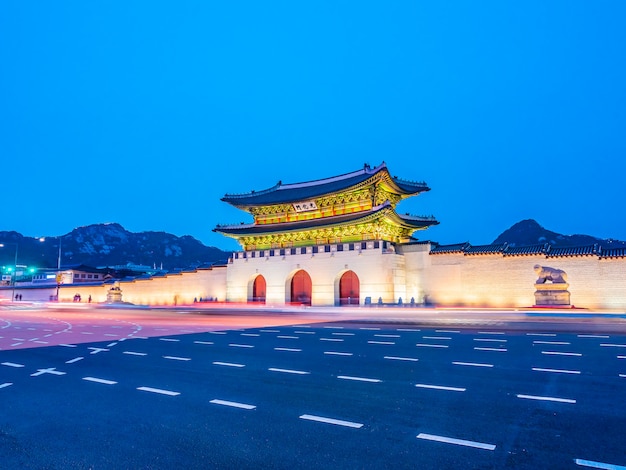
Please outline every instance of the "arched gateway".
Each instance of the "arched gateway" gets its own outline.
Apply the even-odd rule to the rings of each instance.
[[[252,302],[265,303],[266,299],[266,281],[263,275],[259,275],[254,278],[252,289],[252,297],[248,300]]]
[[[312,289],[312,282],[308,273],[303,270],[299,270],[294,275],[291,280],[290,299],[291,303],[295,303],[305,305],[311,305]]]
[[[341,277],[339,283],[339,305],[360,305],[360,284],[358,276],[352,271],[346,271]]]

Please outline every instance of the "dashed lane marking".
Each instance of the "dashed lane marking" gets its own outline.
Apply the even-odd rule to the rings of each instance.
[[[241,336],[254,337],[259,337],[260,335],[261,334],[253,333],[241,333]]]
[[[537,340],[533,341],[533,344],[537,344],[554,345],[568,345],[572,344],[570,342],[554,341],[544,341]]]
[[[26,367],[22,364],[14,363],[10,362],[4,362],[0,365],[2,365],[15,368],[19,368]]]
[[[230,347],[247,348],[254,348],[254,346],[253,345],[243,344],[234,343],[230,343],[229,346]]]
[[[466,366],[481,367],[485,367],[489,368],[493,367],[493,364],[481,363],[461,362],[457,361],[453,361],[452,364],[457,365]]]
[[[389,345],[395,345],[395,342],[387,341],[380,341],[370,340],[369,339],[368,344],[372,344]]]
[[[598,335],[582,334],[578,334],[577,337],[582,338],[592,338],[607,339],[611,337],[607,335]]]
[[[275,368],[270,368],[267,370],[274,372],[286,373],[300,375],[309,375],[310,373],[311,372],[296,370],[285,369]]]
[[[143,391],[170,396],[175,396],[180,395],[180,392],[171,391],[167,390],[148,387],[138,387],[137,390]]]
[[[69,360],[64,363],[68,364],[72,364],[79,361],[84,359],[84,357],[76,357],[76,358]]]
[[[601,469],[608,470],[626,470],[626,466],[605,463],[581,459],[575,459],[575,463],[580,466],[585,466],[585,467]]]
[[[12,347],[18,346],[24,343],[21,342],[18,342],[18,343],[11,344],[11,348]]]
[[[214,399],[209,402],[211,403],[226,406],[244,409],[248,410],[252,410],[256,408],[256,405],[252,405],[240,403],[229,401],[217,399]]]
[[[518,398],[534,400],[545,401],[575,404],[577,400],[573,399],[559,398],[555,397],[539,396],[520,394],[516,394]]]
[[[436,333],[460,333],[460,330],[435,330]]]
[[[223,366],[241,368],[246,366],[244,364],[232,363],[223,362],[217,361],[215,361],[211,364]]]
[[[570,356],[574,356],[579,357],[583,355],[580,353],[569,352],[549,351],[542,351],[542,354],[549,355],[553,355]]]
[[[374,334],[374,337],[389,338],[398,338],[402,337],[400,335],[390,334]]]
[[[473,341],[482,342],[498,342],[502,343],[504,342],[508,342],[508,340],[504,339],[483,338],[474,338]]]
[[[416,346],[418,347],[422,347],[441,348],[446,348],[450,347],[448,345],[436,344],[417,343]]]
[[[440,390],[448,391],[465,392],[467,388],[455,387],[438,385],[426,384],[416,384],[415,386],[419,388],[422,388]]]
[[[526,333],[527,336],[547,337],[555,337],[558,336],[554,333]]]
[[[317,333],[314,331],[294,331],[295,334],[313,334],[313,335]]]
[[[4,384],[0,384],[0,389],[8,387],[14,384],[12,383],[2,383]]]
[[[626,374],[619,374],[619,377],[624,378],[626,378]]]
[[[169,342],[179,342],[180,340],[181,339],[167,338],[159,338],[160,341]]]
[[[56,368],[49,368],[47,369],[37,369],[37,372],[36,372],[30,375],[33,377],[38,376],[45,374],[59,375],[63,375],[67,374],[65,372],[57,371]]]
[[[88,347],[92,352],[89,354],[96,354],[101,352],[105,352],[109,351],[109,349],[103,348],[92,347]]]
[[[434,441],[451,444],[481,449],[493,451],[496,447],[495,445],[484,443],[466,440],[434,435],[424,433],[420,433],[417,437],[419,439]]]
[[[410,332],[418,332],[422,331],[420,329],[402,328],[398,328],[397,331]]]
[[[340,342],[342,342],[345,340],[338,338],[320,338],[320,341]]]
[[[273,349],[277,351],[298,352],[302,352],[302,349],[292,348],[285,348],[277,347]]]
[[[374,383],[378,383],[383,382],[379,379],[367,378],[362,377],[348,376],[341,375],[336,377],[339,379],[365,382]]]
[[[353,353],[343,352],[329,351],[325,351],[324,354],[328,355],[347,356],[353,356]]]
[[[261,332],[266,333],[278,333],[281,331],[279,330],[267,329],[258,330]],[[220,334],[224,334],[226,333],[222,333]]]
[[[190,358],[185,357],[169,356],[163,356],[163,358],[171,360],[184,361],[189,361],[192,359]]]
[[[605,347],[626,347],[626,344],[622,344],[608,343],[601,343],[600,346]]]
[[[347,427],[354,428],[360,428],[364,425],[361,423],[359,423],[342,420],[312,415],[305,414],[298,417],[301,419],[330,424]]]
[[[107,344],[107,347],[112,347],[118,344],[117,342],[114,342]]]
[[[209,345],[213,345],[214,343],[215,342],[203,341],[194,341],[195,344]]]
[[[71,348],[73,348],[77,347],[77,345],[67,344],[59,344],[59,346]]]
[[[509,349],[503,348],[498,348],[480,347],[474,347],[474,350],[486,351],[501,352],[507,352],[508,350]]]
[[[476,333],[478,334],[495,335],[503,335],[507,334],[505,332],[487,331],[480,331]]]
[[[115,381],[104,379],[93,377],[83,377],[83,380],[107,385],[113,385],[118,383]]]
[[[354,336],[355,334],[356,333],[339,332],[333,332],[332,335],[347,336]]]
[[[539,368],[532,368],[533,371],[549,372],[554,373],[576,374],[580,374],[581,372],[582,371],[576,370],[563,370],[559,369]]]
[[[377,327],[361,327],[358,329],[362,330],[377,331],[378,331],[381,329]]]
[[[284,335],[280,335],[276,337],[280,339],[299,339],[299,337],[295,336]]]
[[[451,337],[435,336],[424,336],[421,338],[429,340],[449,340],[453,339]]]
[[[620,359],[626,359],[626,356],[624,356],[618,355],[617,358]]]
[[[122,353],[128,355],[141,356],[145,356],[148,354],[146,353],[130,351],[125,351]]]
[[[325,326],[322,328],[331,329],[344,329],[344,327],[340,326]]]
[[[389,356],[384,356],[384,359],[392,360],[405,361],[416,362],[419,360],[416,358],[405,357]]]

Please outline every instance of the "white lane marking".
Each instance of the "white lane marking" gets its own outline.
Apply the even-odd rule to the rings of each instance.
[[[384,356],[384,359],[394,360],[405,361],[417,362],[419,360],[416,358],[405,357],[389,356]]]
[[[531,336],[546,337],[553,337],[557,336],[556,334],[552,333],[526,333],[527,336]]]
[[[8,362],[4,362],[0,365],[2,365],[15,368],[20,368],[25,367],[24,365],[16,363]]]
[[[91,332],[81,332],[81,334],[88,335],[92,335],[95,333]],[[46,335],[49,336],[51,335]]]
[[[580,374],[581,372],[582,371],[574,370],[564,370],[558,369],[538,368],[532,368],[533,371],[550,372],[557,373],[576,374]]]
[[[312,415],[305,414],[298,417],[301,419],[319,422],[329,424],[353,428],[361,428],[364,424],[359,423],[342,420],[324,417]]]
[[[316,332],[314,331],[294,331],[295,334],[316,334]]]
[[[417,437],[419,439],[429,440],[434,441],[476,448],[493,451],[496,447],[495,445],[465,440],[434,435],[424,433],[420,433]]]
[[[618,355],[617,358],[620,359],[626,359],[626,356],[624,356]]]
[[[395,342],[387,341],[378,341],[370,340],[369,339],[368,344],[372,344],[389,345],[395,345]]]
[[[303,351],[301,350],[303,349],[291,348],[285,348],[277,347],[273,349],[277,351],[299,352]]]
[[[435,330],[436,333],[460,333],[460,330]]]
[[[13,383],[2,383],[4,384],[0,384],[0,389],[5,388],[9,386],[13,385]]]
[[[276,337],[280,339],[299,339],[299,337],[295,336],[284,335],[280,335]]]
[[[159,338],[160,341],[171,342],[177,342],[181,341],[179,339],[169,338]]]
[[[374,337],[391,338],[398,338],[402,337],[400,335],[390,334],[374,334]]]
[[[24,343],[21,342],[18,342],[18,343],[11,344],[11,348],[12,347],[18,346]]]
[[[582,338],[596,338],[607,339],[611,336],[605,335],[600,335],[582,334],[578,334],[577,337]]]
[[[490,335],[488,334],[495,335],[504,335],[507,333],[503,332],[487,331],[480,332],[482,331],[480,331],[476,333],[479,334],[485,334]]]
[[[362,377],[346,376],[341,375],[336,377],[339,379],[365,382],[376,383],[383,382],[379,379],[365,378]]]
[[[415,386],[419,388],[434,389],[439,390],[452,391],[461,392],[465,392],[467,388],[454,387],[437,385],[425,384],[416,384]]]
[[[180,392],[171,391],[167,390],[148,387],[138,387],[137,390],[143,391],[160,394],[171,396],[175,396],[180,395]]]
[[[226,332],[220,331],[208,331],[210,332],[206,332],[210,334],[223,335],[227,334]],[[263,331],[262,329],[261,331]]]
[[[106,333],[102,336],[116,337],[120,335],[114,334],[110,334]]]
[[[46,369],[37,369],[38,372],[31,374],[32,377],[39,376],[48,373],[48,374],[57,375],[63,375],[67,374],[65,372],[57,371],[56,368],[50,368]]]
[[[252,405],[240,403],[229,401],[217,399],[214,399],[209,402],[211,403],[221,405],[238,408],[249,410],[255,409],[257,407],[254,405]]]
[[[212,345],[214,344],[214,342],[202,341],[194,341],[195,344]]]
[[[398,328],[397,331],[410,332],[418,332],[422,331],[420,329],[402,328]]]
[[[348,356],[353,356],[353,353],[341,352],[329,351],[325,351],[324,354],[329,355]]]
[[[230,342],[229,347],[247,348],[254,348],[254,346],[253,345],[243,344],[231,343]]]
[[[522,394],[517,394],[517,398],[536,400],[543,401],[547,401],[563,403],[569,403],[573,404],[576,403],[576,399],[570,399],[553,397],[541,396],[528,395]]]
[[[259,337],[260,335],[261,334],[251,333],[241,333],[241,336],[254,337]]]
[[[431,340],[450,340],[453,338],[449,337],[431,336],[424,336],[421,338]]]
[[[480,347],[474,347],[474,350],[488,351],[503,352],[507,352],[508,350],[509,349],[503,348],[498,348]]]
[[[554,341],[546,341],[537,340],[533,341],[533,344],[537,344],[556,345],[568,345],[572,344],[570,342]]]
[[[59,344],[59,346],[67,347],[72,348],[78,347],[76,346],[78,345],[66,344]]]
[[[382,328],[374,327],[361,327],[358,329],[363,330],[374,331],[378,331]]]
[[[84,357],[76,357],[76,358],[66,361],[66,364],[71,364],[79,361],[84,359]]]
[[[89,354],[96,354],[101,352],[105,352],[109,351],[109,349],[103,348],[91,347],[89,347],[87,348],[93,351]]]
[[[605,347],[626,347],[626,344],[622,344],[608,343],[601,343],[600,346]]]
[[[493,367],[493,364],[480,363],[476,363],[464,362],[453,361],[452,364],[457,365],[467,366],[482,367]]]
[[[585,466],[585,467],[601,469],[606,470],[626,470],[626,466],[624,466],[613,464],[604,463],[600,462],[581,459],[575,459],[575,463],[580,466]]]
[[[508,340],[504,339],[483,338],[482,338],[474,338],[473,341],[482,342],[499,342],[501,343],[508,342]]]
[[[626,378],[626,374],[619,374],[619,377]]]
[[[261,331],[259,332],[268,333],[278,333],[281,331],[279,330],[273,330],[267,329],[263,329],[258,331]],[[222,334],[224,334],[223,332]]]
[[[129,351],[125,351],[122,353],[128,355],[141,356],[145,356],[148,354],[146,353],[137,352]]]
[[[268,368],[269,371],[284,373],[294,374],[299,375],[308,375],[311,373],[306,371],[295,370],[276,368]]]
[[[320,341],[325,341],[338,342],[342,342],[345,340],[338,338],[320,338]]]
[[[185,357],[169,356],[163,356],[163,358],[171,360],[185,361],[189,361],[192,359],[190,358]]]
[[[434,344],[429,344],[419,343],[415,345],[419,347],[423,347],[442,348],[446,348],[450,347],[448,345]]]
[[[237,368],[245,367],[245,365],[236,363],[231,363],[216,361],[215,361],[211,364],[218,365],[232,367],[239,367]]]
[[[549,355],[554,355],[571,356],[575,356],[579,357],[583,355],[580,353],[567,352],[549,351],[542,351],[542,354]]]
[[[340,326],[325,326],[322,328],[331,329],[344,329],[344,327]]]
[[[355,333],[337,332],[333,332],[332,335],[349,336],[354,336],[355,334]]]
[[[116,383],[118,382],[105,379],[98,378],[92,377],[83,377],[83,380],[98,383],[109,385],[111,385],[118,384]]]

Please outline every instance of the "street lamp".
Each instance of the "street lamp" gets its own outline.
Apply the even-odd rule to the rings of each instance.
[[[18,244],[14,242],[10,242],[6,243],[0,243],[0,247],[4,247],[8,244],[13,245],[15,245],[15,264],[14,271],[12,277],[13,282],[12,283],[12,296],[11,300],[14,301],[15,299],[15,286],[17,275],[17,268],[18,248]]]
[[[50,237],[55,238],[59,240],[58,249],[57,265],[56,282],[57,285],[56,290],[56,297],[57,303],[59,300],[59,294],[60,284],[62,276],[61,271],[61,263],[62,243],[62,239],[60,235],[56,237]],[[42,237],[38,240],[43,243],[46,239],[46,237]]]

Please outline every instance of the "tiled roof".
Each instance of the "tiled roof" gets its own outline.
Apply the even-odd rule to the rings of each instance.
[[[620,248],[612,248],[604,249],[606,248],[601,248],[600,253],[600,257],[603,258],[617,258],[626,257],[626,247],[622,247]]]
[[[222,226],[218,226],[213,230],[216,232],[235,235],[249,235],[280,232],[298,231],[342,224],[352,223],[375,215],[380,212],[389,210],[391,216],[396,216],[399,220],[408,225],[420,228],[438,224],[437,220],[432,217],[420,217],[401,215],[396,214],[390,204],[386,203],[376,207],[372,210],[329,217],[276,224],[246,224]]]
[[[319,196],[344,190],[362,183],[378,173],[383,171],[388,172],[386,164],[382,164],[373,169],[366,165],[361,170],[329,178],[294,184],[283,184],[279,182],[274,186],[265,190],[239,194],[226,194],[221,200],[237,206],[279,204],[308,200]],[[398,189],[406,194],[416,194],[430,189],[424,182],[412,182],[390,177]]]
[[[469,248],[470,244],[466,242],[464,243],[445,245],[438,245],[432,247],[429,254],[444,254],[459,253],[463,253],[468,246]]]
[[[598,244],[583,246],[575,247],[560,247],[562,248],[551,247],[549,251],[546,256],[549,258],[557,257],[578,256],[583,256],[598,255]]]
[[[464,251],[464,255],[474,255],[495,254],[502,253],[506,249],[507,245],[505,242],[504,244],[500,244],[484,245],[473,246],[469,245]]]
[[[535,255],[539,255],[549,253],[550,245],[546,243],[544,244],[533,245],[527,246],[507,246],[507,247],[503,254],[505,256],[514,256]]]

